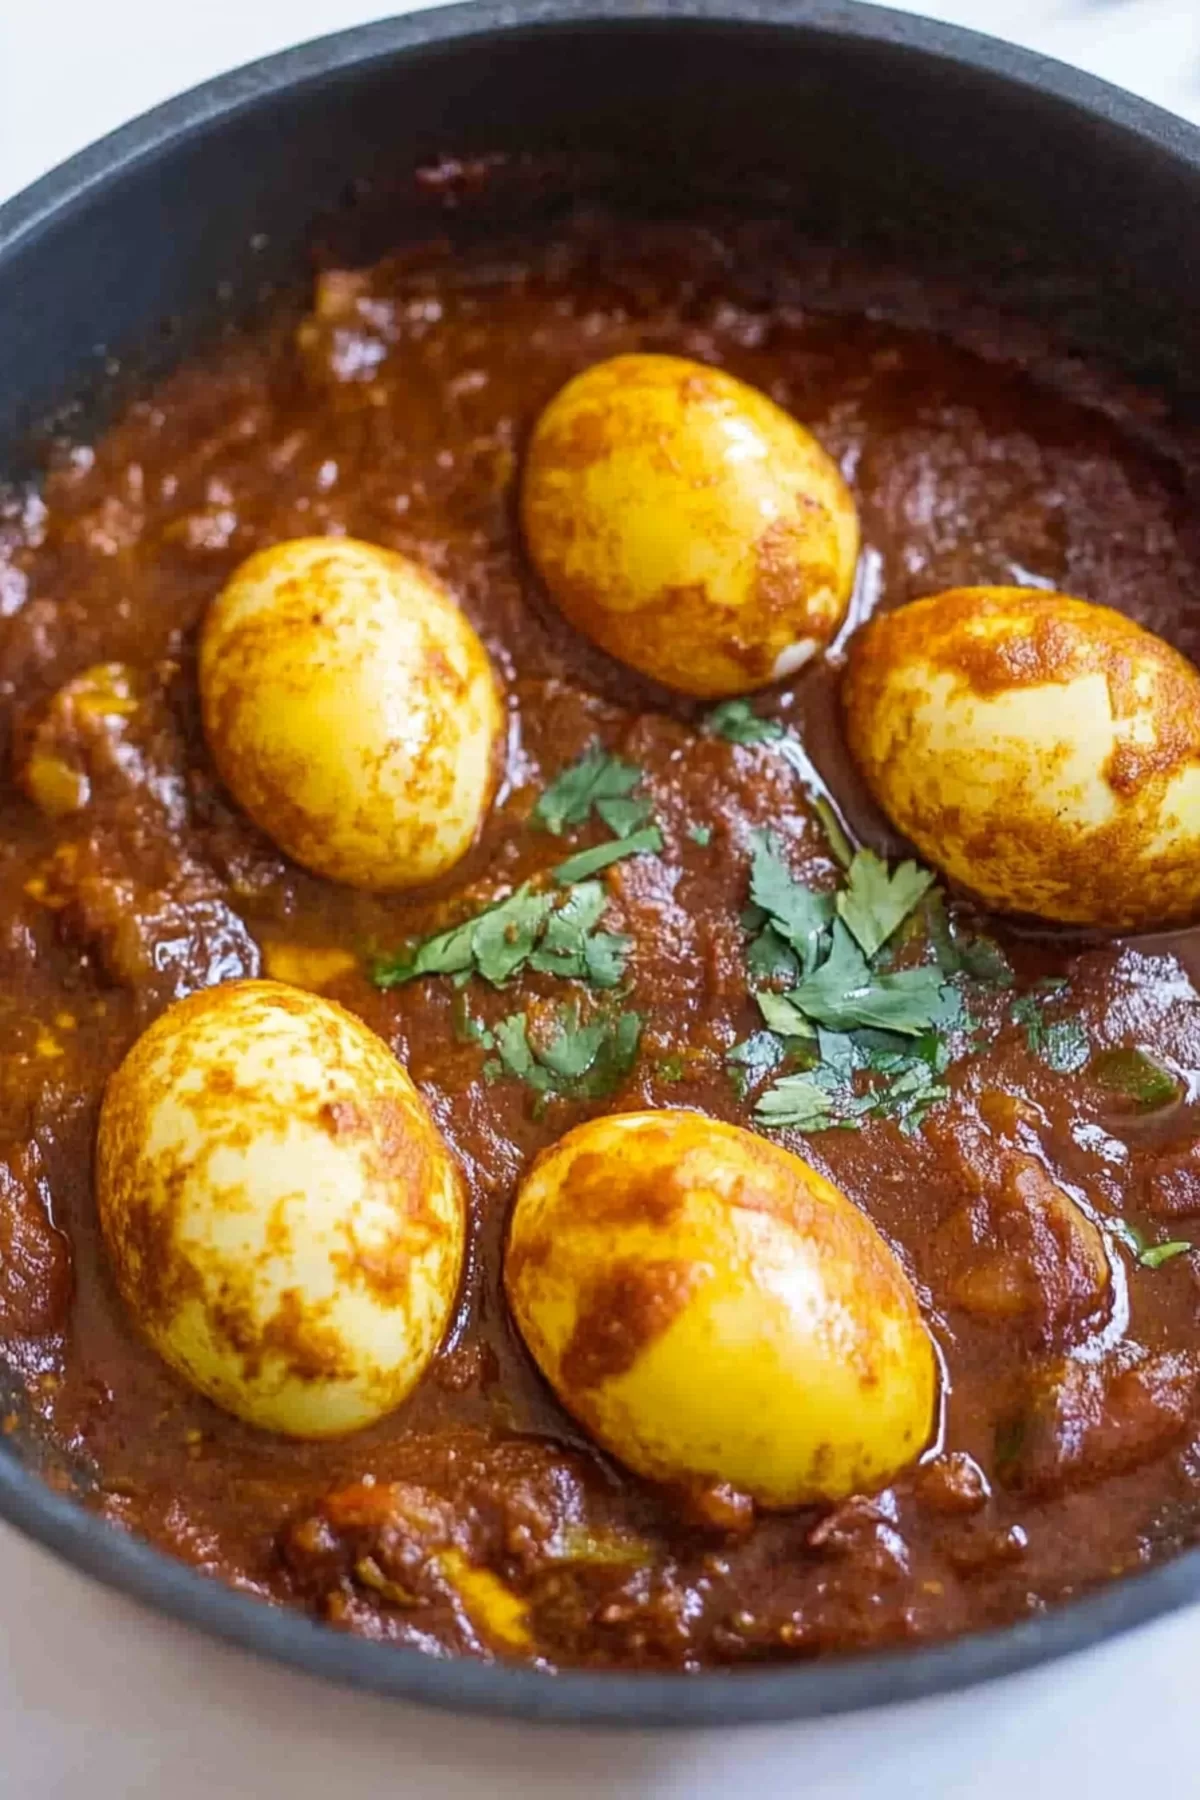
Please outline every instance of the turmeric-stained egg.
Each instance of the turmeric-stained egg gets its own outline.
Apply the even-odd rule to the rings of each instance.
[[[353,1015],[310,993],[269,981],[238,981],[206,990],[177,1003],[139,1038],[107,1086],[99,1126],[95,1185],[101,1226],[117,1284],[133,1321],[161,1356],[215,1403],[256,1425],[294,1436],[330,1437],[364,1426],[396,1407],[419,1380],[438,1346],[455,1306],[464,1241],[464,1197],[460,1175],[415,1086],[383,1042]]]
[[[1114,610],[1064,595],[1019,587],[952,590],[876,618],[852,640],[843,694],[848,743],[879,804],[925,858],[997,910],[1077,925],[1129,929],[1181,923],[1200,913],[1200,672],[1167,644]]]
[[[834,636],[845,613],[854,581],[860,539],[854,501],[836,465],[812,435],[764,394],[720,370],[664,354],[629,354],[596,364],[569,382],[546,407],[535,428],[523,475],[521,502],[525,542],[549,594],[573,625],[616,658],[669,687],[702,697],[729,695],[759,687],[795,672]]]
[[[829,1500],[882,1484],[922,1452],[932,1436],[937,1390],[936,1356],[911,1286],[892,1249],[844,1195],[799,1157],[749,1132],[681,1109],[608,1116],[577,1127],[537,1159],[518,1193],[507,1245],[504,1279],[513,1315],[532,1356],[566,1408],[619,1460],[643,1476],[664,1482],[727,1483],[771,1509]]]
[[[502,699],[485,648],[449,594],[431,573],[397,553],[348,538],[308,538],[279,543],[249,558],[238,568],[208,610],[200,645],[199,680],[206,736],[221,777],[243,809],[294,860],[329,879],[372,890],[402,889],[440,877],[461,859],[479,833],[496,787],[503,727]]]

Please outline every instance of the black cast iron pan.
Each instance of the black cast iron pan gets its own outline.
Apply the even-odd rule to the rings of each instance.
[[[332,36],[217,79],[121,129],[0,208],[0,471],[19,474],[36,454],[36,428],[72,403],[80,420],[99,417],[127,382],[169,364],[185,347],[305,274],[315,230],[346,256],[376,254],[422,219],[409,175],[430,156],[510,153],[510,166],[558,174],[495,184],[487,227],[560,204],[572,187],[681,214],[714,198],[787,212],[805,231],[950,276],[1050,324],[1060,337],[1153,385],[1178,409],[1195,412],[1200,395],[1200,132],[1081,73],[971,34],[875,8],[814,0],[485,0]],[[1011,1628],[917,1651],[694,1676],[565,1673],[430,1658],[361,1641],[234,1593],[110,1527],[40,1479],[35,1446],[15,1436],[0,1449],[0,1514],[93,1576],[222,1638],[343,1683],[447,1707],[560,1721],[705,1725],[821,1715],[958,1688],[1086,1647],[1200,1597],[1200,1551]]]

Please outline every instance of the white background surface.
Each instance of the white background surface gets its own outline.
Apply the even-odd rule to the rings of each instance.
[[[342,1800],[425,1800],[625,1796],[696,1800],[752,1790],[756,1800],[941,1800],[945,1797],[1104,1800],[1123,1792],[1165,1800],[1200,1794],[1200,1608],[1079,1659],[961,1696],[824,1724],[702,1735],[581,1733],[457,1719],[340,1693],[208,1643],[93,1586],[5,1529],[0,1529],[0,1797],[4,1800],[86,1796],[86,1800]],[[225,67],[389,9],[347,0],[0,0],[0,199],[122,120]],[[917,10],[997,32],[1066,58],[1200,120],[1200,4],[1189,0],[929,0]]]

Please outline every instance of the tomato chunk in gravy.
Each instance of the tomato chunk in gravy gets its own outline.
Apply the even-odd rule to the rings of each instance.
[[[0,848],[0,1327],[10,1431],[90,1506],[215,1578],[384,1642],[561,1665],[699,1667],[910,1643],[1016,1619],[1196,1541],[1200,1511],[1200,960],[1191,933],[1117,939],[1012,928],[938,887],[919,898],[895,943],[903,967],[939,953],[961,1010],[924,1048],[925,1074],[865,1043],[838,1120],[766,1116],[763,1094],[822,1054],[765,1028],[750,951],[763,920],[747,914],[752,850],[764,831],[797,884],[829,894],[846,878],[795,748],[801,742],[852,833],[887,856],[901,852],[855,777],[835,721],[840,647],[730,714],[655,689],[578,637],[543,593],[523,549],[515,504],[523,454],[538,414],[571,376],[606,356],[649,349],[727,368],[805,422],[851,483],[864,537],[853,616],[976,583],[1053,588],[1115,606],[1194,657],[1200,652],[1200,557],[1189,450],[1137,395],[1053,356],[1032,331],[902,281],[782,247],[769,233],[586,220],[554,242],[488,254],[415,251],[368,269],[323,272],[309,311],[230,339],[132,404],[96,442],[62,449],[41,484],[0,501],[0,676],[8,774]],[[455,1323],[415,1394],[380,1424],[324,1443],[277,1437],[231,1418],[194,1392],[144,1344],[118,1299],[99,1236],[89,1171],[103,1085],[141,1031],[177,999],[218,983],[262,974],[325,994],[365,1020],[410,1070],[466,1177],[471,1244]],[[873,1221],[908,1273],[941,1358],[940,1420],[925,1454],[883,1488],[826,1506],[764,1512],[730,1486],[660,1486],[626,1473],[558,1404],[522,1346],[502,1293],[502,1238],[517,1183],[537,1152],[598,1113],[684,1107],[765,1132],[807,1158]],[[280,539],[343,534],[402,551],[441,577],[482,638],[507,694],[508,758],[497,802],[469,858],[433,887],[380,896],[321,880],[286,860],[222,789],[200,731],[195,645],[206,607],[244,557]],[[519,1011],[534,1045],[574,990],[548,969],[522,968],[505,988],[436,976],[379,986],[378,964],[608,837],[594,818],[556,837],[532,816],[540,796],[592,746],[634,768],[662,846],[604,868],[605,931],[629,939],[619,1002],[638,1022],[604,1084],[535,1083],[481,1040]]]

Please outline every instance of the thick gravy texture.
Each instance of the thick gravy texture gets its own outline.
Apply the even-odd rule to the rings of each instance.
[[[1041,584],[1107,602],[1200,655],[1200,571],[1187,456],[1140,399],[1044,355],[1030,332],[815,255],[785,253],[770,234],[588,222],[547,246],[453,257],[434,248],[364,270],[323,273],[309,314],[229,341],[134,403],[98,441],[62,451],[39,490],[10,494],[0,509],[0,683],[8,758],[0,864],[0,1342],[14,1376],[9,1427],[55,1446],[54,1479],[77,1485],[91,1506],[216,1578],[390,1642],[567,1664],[694,1667],[926,1639],[1023,1616],[1194,1541],[1200,1516],[1200,1252],[1144,1253],[1200,1239],[1200,1021],[1190,936],[1110,942],[1023,932],[962,912],[1004,954],[970,984],[971,1041],[919,1123],[867,1116],[858,1129],[781,1133],[873,1218],[912,1276],[945,1365],[940,1442],[884,1492],[772,1517],[725,1490],[658,1492],[605,1459],[552,1399],[518,1342],[501,1295],[501,1238],[516,1183],[535,1152],[595,1112],[670,1104],[750,1125],[761,1073],[737,1090],[726,1053],[761,1027],[745,965],[750,834],[770,826],[798,878],[829,887],[837,872],[812,793],[775,741],[740,744],[703,727],[703,711],[648,687],[577,638],[536,589],[515,525],[515,477],[537,412],[573,372],[621,350],[660,348],[730,368],[808,423],[854,486],[865,540],[854,616],[963,583]],[[406,1063],[466,1173],[473,1215],[467,1271],[455,1328],[411,1402],[375,1428],[328,1444],[289,1441],[243,1426],[189,1391],[139,1340],[116,1298],[98,1241],[89,1170],[102,1086],[139,1031],[173,1000],[202,986],[262,971],[314,986],[360,1015]],[[204,607],[242,557],[280,538],[340,532],[404,550],[443,577],[481,634],[507,687],[509,742],[505,781],[479,846],[440,890],[380,898],[322,882],[284,861],[220,789],[199,731],[193,653]],[[545,1102],[509,1073],[488,1081],[470,1024],[556,1005],[562,984],[527,973],[507,992],[435,978],[381,991],[371,961],[503,894],[565,853],[529,816],[545,786],[593,741],[642,768],[665,847],[608,869],[609,927],[633,938],[628,1001],[644,1022],[634,1070],[613,1096]],[[883,851],[896,849],[849,770],[836,723],[837,651],[755,706],[796,731],[853,831]],[[1177,1076],[1175,1098],[1148,1111],[1094,1079],[1087,1059],[1115,1046],[1149,1051]],[[80,783],[60,808],[28,798],[30,756],[52,757]],[[119,664],[96,705],[52,704],[65,682],[100,664]]]

